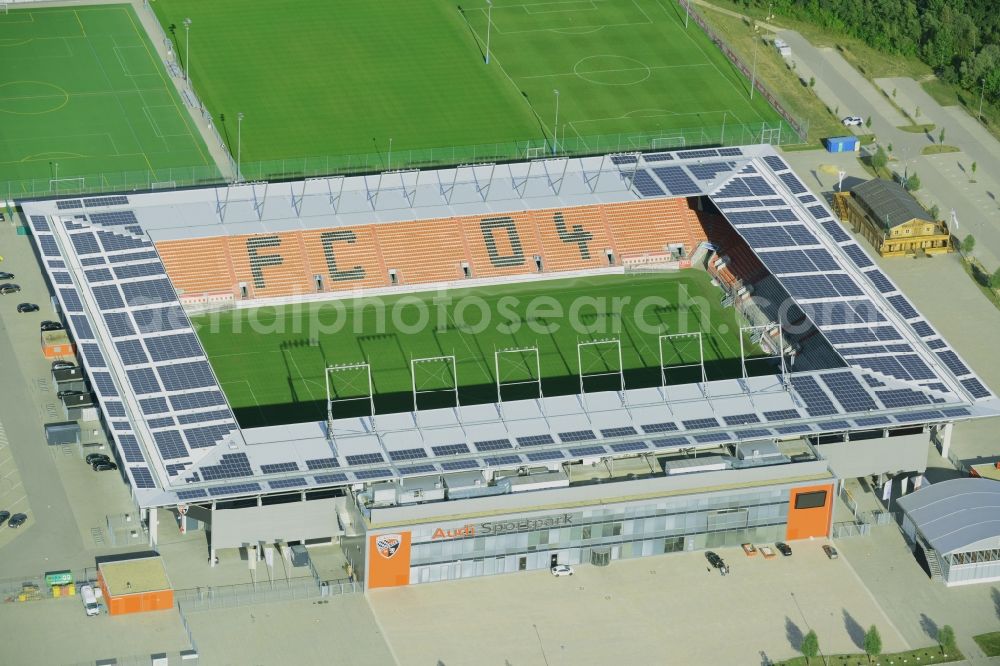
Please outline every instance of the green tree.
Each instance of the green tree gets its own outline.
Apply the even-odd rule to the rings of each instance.
[[[991,288],[996,289],[1000,289],[1000,267],[989,277],[989,284]]]
[[[893,144],[891,143],[890,142],[887,146],[887,152],[891,155],[893,151]]]
[[[878,171],[884,168],[888,161],[888,157],[884,149],[880,145],[871,159],[871,166]]]
[[[921,182],[917,173],[915,172],[907,178],[905,185],[905,189],[912,192],[919,190],[921,186]]]
[[[809,86],[810,88],[814,88],[816,80],[815,81],[815,77],[811,76],[809,80]]]
[[[942,649],[942,653],[954,652],[956,648],[956,639],[954,629],[949,625],[943,625],[938,629],[937,636],[937,640]]]
[[[975,248],[976,240],[972,234],[968,234],[961,242],[960,248],[963,255],[971,255]]]
[[[880,656],[882,652],[882,640],[876,626],[873,624],[865,634],[863,642],[864,649],[869,658],[869,662],[874,657]]]
[[[892,98],[895,99],[897,95],[897,89],[895,88],[893,88],[892,93]]]
[[[937,204],[933,204],[929,210],[930,216],[935,220],[939,219],[940,210]]]
[[[975,182],[975,177],[977,169],[977,163],[974,161],[971,165],[972,180]]]
[[[819,654],[819,646],[817,634],[814,630],[810,630],[803,638],[800,646],[800,650],[808,663]]]
[[[872,122],[872,117],[868,116],[865,122],[866,128],[871,128]]]
[[[939,134],[938,138],[938,142],[939,144],[943,144],[945,140],[946,130],[944,127],[942,127]]]
[[[919,118],[921,114],[921,110],[919,106],[917,106],[915,110],[915,118]]]

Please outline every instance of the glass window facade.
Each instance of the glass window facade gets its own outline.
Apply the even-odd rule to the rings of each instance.
[[[751,490],[667,498],[641,503],[612,505],[552,514],[476,519],[466,524],[422,525],[411,530],[410,584],[414,584],[535,569],[545,569],[555,564],[591,563],[592,557],[599,559],[609,550],[611,560],[648,556],[680,551],[738,545],[742,543],[781,540],[785,537],[790,491],[786,488],[764,488]]]
[[[941,559],[942,576],[949,584],[970,583],[1000,579],[1000,549],[982,550],[952,553]]]

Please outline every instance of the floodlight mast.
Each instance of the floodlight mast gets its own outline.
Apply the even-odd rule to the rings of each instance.
[[[183,23],[185,28],[186,40],[186,50],[184,64],[185,81],[189,83],[190,57],[189,59],[190,49],[190,27],[193,21],[189,18],[184,18]]]
[[[491,18],[491,14],[493,6],[493,0],[487,0],[488,7],[487,26],[486,55],[485,53],[485,64],[489,65],[490,61],[490,45],[491,27],[492,23]]]

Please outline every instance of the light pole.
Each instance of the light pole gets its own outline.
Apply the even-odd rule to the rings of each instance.
[[[491,24],[491,13],[493,5],[492,0],[487,0],[488,8],[488,16],[487,35],[486,48],[485,63],[488,65],[490,62],[490,46]]]
[[[185,74],[185,81],[189,81],[189,76],[190,62],[189,58],[190,48],[190,28],[192,21],[190,18],[184,18],[183,23],[185,28],[186,38],[186,50],[184,66]]]
[[[756,36],[754,36],[754,53],[752,73],[751,84],[750,99],[753,99],[755,84],[755,77],[756,69],[757,55],[758,41]]]
[[[243,112],[239,112],[237,117],[238,119],[238,142],[237,165],[237,171],[236,176],[237,182],[242,182],[241,171],[241,126],[244,116]]]
[[[387,171],[391,171],[391,162],[392,142],[392,138],[390,136],[388,146],[387,167]]]
[[[982,80],[981,94],[979,108],[978,118],[982,123],[982,113],[983,99],[985,88],[985,76]]]
[[[558,88],[553,90],[555,97],[555,120],[553,128],[554,135],[553,140],[553,154],[556,154],[557,150],[558,130],[559,104],[559,92]]]

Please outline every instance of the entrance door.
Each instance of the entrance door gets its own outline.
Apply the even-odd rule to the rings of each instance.
[[[523,571],[527,569],[527,558],[523,556],[518,558],[518,570]]]
[[[553,553],[550,557],[550,568],[555,566],[559,564],[558,559],[558,555],[557,553]]]

